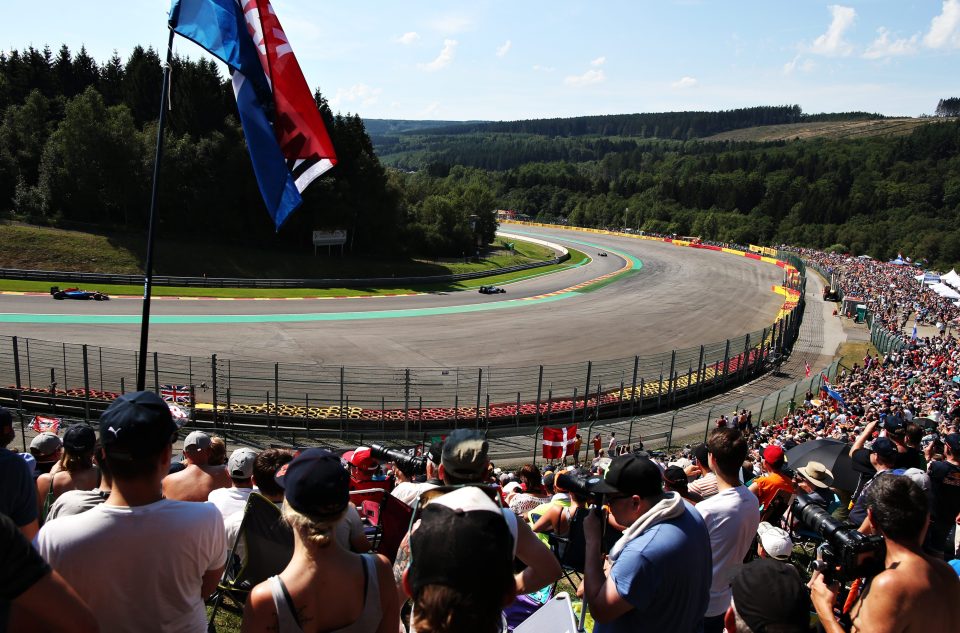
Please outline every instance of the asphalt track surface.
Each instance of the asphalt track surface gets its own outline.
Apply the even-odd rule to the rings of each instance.
[[[283,300],[166,300],[153,302],[149,350],[186,355],[218,354],[221,358],[353,366],[414,367],[492,366],[515,367],[647,355],[736,337],[771,325],[784,298],[771,290],[782,282],[783,270],[773,265],[720,252],[680,247],[661,242],[558,229],[507,226],[506,231],[543,239],[582,251],[593,259],[587,264],[557,273],[534,277],[504,285],[506,294],[482,295],[475,291],[364,298]],[[0,334],[134,350],[139,346],[140,299],[119,298],[109,302],[54,301],[50,296],[20,296],[0,295]],[[604,286],[589,282],[630,267]]]

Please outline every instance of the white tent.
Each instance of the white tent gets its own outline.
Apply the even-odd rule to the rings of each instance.
[[[955,288],[960,289],[960,276],[955,270],[951,270],[950,272],[946,274],[941,276],[941,281]]]
[[[946,285],[947,284],[939,283],[929,287],[939,295],[951,299],[960,299],[960,293]]]

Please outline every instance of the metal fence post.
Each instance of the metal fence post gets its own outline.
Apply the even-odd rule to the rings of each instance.
[[[154,383],[155,391],[159,395],[160,390],[158,356],[158,352],[153,352]]]
[[[632,435],[634,424],[635,418],[631,415],[628,431],[628,435],[627,442],[628,444],[632,443]]]
[[[783,390],[781,390],[777,392],[777,398],[774,410],[774,416],[773,416],[775,420],[779,417],[779,406]]]
[[[643,411],[643,403],[645,388],[645,381],[642,377],[641,379],[640,392],[640,396],[639,403],[640,415]],[[631,415],[633,415],[632,406],[631,408]]]
[[[595,410],[595,419],[599,421],[599,416],[601,403],[602,391],[601,383],[598,382],[596,401]],[[585,407],[586,409],[586,402]]]
[[[577,400],[578,392],[576,387],[574,387],[572,403],[571,410],[571,424],[576,423]],[[585,398],[584,406],[586,409],[586,396]],[[586,420],[586,412],[584,415],[585,422]]]
[[[703,442],[706,443],[710,428],[714,407],[711,407],[708,412],[707,415],[704,436]]]
[[[697,392],[697,399],[702,398],[703,383],[705,380],[706,367],[705,366],[705,346],[701,344],[700,348],[698,364],[697,385],[698,385]]]
[[[624,389],[625,385],[622,379],[620,383],[618,408],[617,417],[622,417]]]
[[[32,378],[31,363],[30,344],[30,340],[28,337],[26,340],[26,358],[27,362],[28,384],[28,388],[32,390]]]
[[[679,410],[675,410],[671,419],[670,429],[668,433],[667,444],[668,450],[672,445],[672,439],[674,431],[675,426],[675,422],[676,416]]]
[[[219,426],[218,421],[218,392],[217,369],[217,354],[211,354],[211,373],[213,409],[212,418],[215,427]],[[228,387],[228,395],[229,393],[229,385]]]
[[[725,345],[722,380],[721,384],[725,385],[727,381],[729,368],[729,359],[730,343],[730,339],[727,339]]]
[[[479,367],[478,372],[478,379],[476,403],[476,408],[475,429],[478,430],[479,426],[481,411],[481,399],[482,393],[483,373],[483,369]]]
[[[630,415],[633,416],[635,412],[634,409],[634,405],[637,399],[637,381],[639,361],[639,356],[635,354],[634,360],[632,384],[631,398]],[[641,401],[640,407],[642,412],[642,399],[643,395],[642,390],[642,382],[641,384],[641,391],[640,395]]]
[[[538,424],[535,431],[534,436],[534,443],[532,459],[532,463],[536,466],[537,452],[537,444],[539,437],[540,432],[542,425]]]
[[[344,383],[345,373],[345,369],[342,364],[340,369],[339,398],[339,404],[338,411],[340,419],[341,436],[342,438],[346,423],[344,412],[344,400],[345,388]]]
[[[742,379],[746,377],[749,366],[750,338],[750,334],[749,333],[745,335],[745,343],[743,355],[740,360],[738,371],[739,378]]]
[[[537,425],[540,421],[540,411],[542,391],[544,366],[540,365],[539,367],[537,392],[535,416],[534,420]]]
[[[552,388],[548,390],[547,416],[546,420],[548,425],[551,419],[552,411]]]
[[[658,384],[657,405],[657,411],[659,411],[661,407],[661,403],[663,387],[663,374],[660,372]]]
[[[12,337],[12,343],[14,360],[15,380],[16,386],[18,390],[22,389],[20,370],[18,343],[18,338],[15,336]]]
[[[88,424],[90,420],[90,393],[89,380],[88,357],[88,348],[85,343],[82,347],[83,374],[84,386],[84,419]]]
[[[588,361],[587,368],[587,374],[584,393],[584,420],[585,422],[588,414],[588,403],[592,374],[592,361]],[[576,407],[576,398],[574,398],[574,410]]]
[[[410,387],[410,369],[406,367],[405,372],[404,406],[404,439],[407,440],[409,433],[409,409]]]
[[[521,394],[518,390],[517,395],[515,410],[515,426],[519,428],[520,405]]]
[[[672,404],[674,396],[675,385],[674,380],[676,357],[676,350],[671,350],[671,359],[669,373],[669,378],[667,398],[668,406]]]

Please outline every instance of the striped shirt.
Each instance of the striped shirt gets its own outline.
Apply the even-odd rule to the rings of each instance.
[[[717,478],[715,474],[711,472],[689,484],[688,489],[689,491],[698,493],[705,499],[717,494],[718,492]]]

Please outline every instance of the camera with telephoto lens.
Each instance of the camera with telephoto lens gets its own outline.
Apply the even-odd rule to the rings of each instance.
[[[381,461],[394,462],[401,471],[407,472],[417,475],[426,474],[426,466],[427,460],[425,456],[414,456],[402,451],[394,450],[375,444],[371,444],[370,449],[371,455],[375,458]]]
[[[603,503],[603,494],[589,491],[588,486],[592,479],[599,479],[597,476],[585,477],[575,474],[565,472],[558,475],[555,480],[555,485],[569,492],[587,500],[587,505],[593,507],[602,507]]]
[[[819,549],[820,558],[811,564],[812,569],[821,572],[828,584],[834,581],[842,582],[864,577],[871,577],[883,570],[885,547],[883,538],[878,535],[866,535],[861,533],[854,527],[837,520],[805,494],[797,494],[791,509],[793,515],[803,526],[821,536],[825,542]]]

